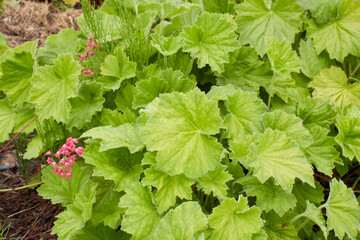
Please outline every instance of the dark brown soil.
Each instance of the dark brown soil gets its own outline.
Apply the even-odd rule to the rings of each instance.
[[[78,30],[75,18],[81,14],[81,10],[73,9],[68,9],[64,12],[52,4],[45,2],[19,0],[19,8],[6,7],[3,13],[0,12],[0,31],[8,42],[11,47],[15,47],[29,41],[40,39],[39,45],[42,46],[48,35],[55,34],[66,28],[73,28]],[[8,233],[4,239],[17,239],[21,240],[40,239],[46,240],[51,239],[57,239],[57,236],[51,235],[51,230],[56,217],[61,211],[60,205],[52,205],[50,201],[44,199],[37,194],[36,189],[27,189],[29,188],[14,191],[2,198],[5,192],[0,192],[0,239],[1,237],[1,231],[10,225]],[[11,170],[0,171],[0,189],[10,189],[22,183],[24,179],[19,169],[14,167],[17,162],[17,158],[13,146],[9,146],[5,151],[0,152],[0,166],[8,165]],[[33,166],[29,168],[30,175],[37,172],[40,162],[35,160]]]
[[[26,240],[35,239],[57,239],[56,236],[51,235],[51,230],[53,226],[53,222],[57,219],[54,217],[62,211],[60,205],[52,205],[50,201],[44,199],[38,195],[35,189],[22,189],[14,191],[2,198],[1,198],[5,193],[0,193],[0,216],[2,223],[2,230],[10,224],[9,230],[5,239],[22,239]],[[6,171],[0,172],[0,189],[7,189],[16,186],[24,180],[19,170],[12,169]],[[37,172],[37,168],[35,165],[31,170],[31,172]]]

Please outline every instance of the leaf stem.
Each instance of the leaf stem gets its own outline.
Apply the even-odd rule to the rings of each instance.
[[[358,177],[352,186],[352,189],[353,191],[359,181],[360,179],[360,177]]]
[[[268,106],[268,111],[270,111],[271,99],[272,98],[274,85],[276,72],[274,70],[271,82],[270,91],[268,100],[268,104],[267,108]]]
[[[168,68],[167,63],[167,56],[164,55],[164,61],[165,69],[167,69]]]
[[[308,218],[296,229],[298,233],[307,223],[308,223],[310,219]]]
[[[224,131],[225,133],[224,129],[220,129],[219,143],[222,144],[222,142],[224,135]]]
[[[21,186],[23,187],[17,187],[19,188],[14,189],[14,191],[28,188],[39,185],[45,183],[41,181],[41,182],[34,183],[29,185]],[[0,189],[0,192],[5,192],[12,191],[12,189]]]
[[[210,197],[210,195],[207,195],[205,199],[204,203],[203,207],[204,206],[205,209],[209,201]]]
[[[185,75],[185,78],[189,76],[190,72],[191,72],[195,57],[196,56],[193,56],[190,62]]]
[[[303,217],[303,214],[300,214],[296,216],[291,220],[290,221],[291,225],[292,224],[296,221],[302,217]]]
[[[358,71],[360,67],[360,62],[356,67],[350,74],[349,79],[352,78],[354,74]]]

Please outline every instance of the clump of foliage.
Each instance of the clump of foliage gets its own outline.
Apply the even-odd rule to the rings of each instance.
[[[64,207],[52,231],[62,239],[302,239],[357,239],[360,228],[360,208],[354,192],[359,192],[357,171],[360,159],[360,2],[352,0],[323,1],[293,0],[248,0],[240,1],[206,0],[199,1],[165,0],[106,0],[100,9],[96,10],[83,1],[84,14],[77,19],[82,32],[68,29],[49,37],[44,47],[37,48],[37,40],[8,50],[0,57],[0,89],[4,94],[0,101],[0,141],[5,141],[37,115],[37,121],[25,130],[37,132],[29,145],[24,157],[30,159],[50,150],[55,151],[68,137],[79,138],[79,144],[84,145],[84,151],[71,170],[71,180],[54,174],[51,168],[45,168],[42,173],[43,185],[37,189],[39,194]]]

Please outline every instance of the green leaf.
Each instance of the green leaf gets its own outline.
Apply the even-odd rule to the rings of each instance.
[[[126,187],[126,194],[121,199],[119,206],[127,208],[121,224],[121,229],[133,235],[132,239],[136,240],[139,239],[156,239],[156,232],[160,221],[160,217],[157,211],[151,191],[151,187],[144,187],[139,183],[134,183]]]
[[[142,163],[140,164],[145,165],[156,165],[156,152],[147,152],[144,154],[144,158],[142,159]]]
[[[30,142],[28,143],[25,154],[24,153],[23,158],[29,160],[35,158],[37,158],[40,154],[43,147],[42,139],[41,139],[40,135],[36,135],[36,136],[32,138]]]
[[[180,32],[184,26],[192,26],[202,11],[202,10],[199,4],[193,4],[188,10],[176,16],[171,20],[171,24],[164,28],[163,30],[164,34],[170,35],[174,33]]]
[[[354,105],[347,109],[346,115],[339,115],[336,123],[339,133],[335,138],[336,142],[341,146],[343,155],[347,157],[351,160],[353,160],[355,156],[357,160],[360,161],[360,127],[359,129],[360,123],[360,112],[359,108]]]
[[[314,140],[314,143],[307,147],[304,151],[309,162],[315,165],[318,171],[330,176],[333,174],[332,169],[336,166],[333,164],[341,162],[339,156],[339,152],[334,148],[335,142],[333,137],[328,136],[328,130],[318,126],[313,126],[310,130]]]
[[[115,50],[114,55],[108,55],[105,60],[101,65],[101,74],[105,76],[111,77],[111,81],[103,85],[105,89],[112,89],[113,91],[120,88],[122,82],[126,79],[130,78],[135,77],[136,67],[136,63],[129,61],[129,59],[126,55],[123,47],[117,47]]]
[[[118,109],[124,112],[127,109],[132,109],[132,105],[134,96],[136,92],[136,90],[135,86],[134,86],[130,84],[127,85],[119,91],[116,92],[116,96],[115,101],[114,101]]]
[[[175,205],[176,201],[176,196],[182,199],[186,199],[191,200],[192,196],[192,191],[191,186],[194,181],[186,177],[183,174],[179,175],[170,176],[167,174],[158,170],[157,170],[155,166],[152,166],[144,171],[145,175],[146,176],[142,179],[142,183],[146,186],[151,185],[157,188],[157,192],[154,196],[154,199],[157,203],[157,211],[162,214],[171,207]]]
[[[312,20],[307,30],[307,37],[313,39],[313,43],[317,53],[320,54],[325,49],[329,52],[330,58],[334,58],[342,62],[345,57],[349,54],[356,56],[360,56],[360,30],[358,27],[360,23],[360,6],[355,0],[343,0],[338,10],[336,18],[324,25],[318,26]]]
[[[329,104],[329,99],[315,99],[310,97],[306,97],[297,105],[296,114],[299,117],[303,120],[303,125],[308,128],[313,125],[317,125],[330,130],[330,124],[333,123],[336,115],[336,113],[333,108],[333,106]]]
[[[126,186],[135,182],[138,182],[140,178],[140,175],[143,170],[141,165],[142,153],[139,152],[134,154],[130,154],[129,150],[126,148],[113,149],[105,151],[99,152],[99,146],[94,143],[87,146],[84,151],[84,156],[85,162],[95,166],[93,176],[99,176],[103,177],[107,180],[112,180],[115,182],[114,191],[120,191],[125,190]]]
[[[55,204],[60,203],[64,206],[69,206],[67,205],[72,204],[76,197],[76,196],[81,189],[88,184],[89,179],[92,172],[88,167],[80,167],[78,163],[72,166],[72,176],[71,180],[69,179],[63,178],[59,175],[55,175],[52,168],[49,166],[42,170],[42,180],[44,184],[40,186],[37,190],[40,196],[46,199],[51,199],[52,203]]]
[[[324,189],[317,180],[316,182],[315,180],[315,188],[311,186],[306,183],[301,183],[300,181],[296,181],[296,184],[295,184],[292,192],[295,196],[297,200],[297,207],[295,208],[300,209],[296,212],[303,212],[306,210],[307,204],[306,202],[309,201],[317,205],[321,205],[319,204],[324,201],[324,192],[323,194]]]
[[[360,208],[353,191],[349,188],[340,180],[333,179],[330,183],[330,194],[328,199],[324,205],[326,209],[327,217],[327,225],[329,231],[334,229],[335,235],[341,239],[347,234],[351,239],[355,239],[358,231],[360,230]]]
[[[159,72],[159,77],[164,80],[168,85],[167,93],[168,91],[168,93],[176,91],[185,93],[195,88],[197,83],[195,79],[185,78],[184,79],[184,75],[181,71],[177,70],[175,71],[171,69],[167,69]]]
[[[96,192],[97,184],[89,184],[91,185],[86,185],[81,188],[79,192],[76,196],[73,204],[69,205],[65,211],[56,216],[59,219],[54,222],[54,226],[52,230],[52,234],[57,234],[60,239],[69,240],[73,239],[74,235],[75,235],[84,227],[86,222],[90,219],[92,212],[92,206],[96,199],[95,194],[96,196]]]
[[[310,82],[309,86],[315,89],[312,94],[314,98],[329,99],[331,100],[331,103],[335,103],[341,110],[347,106],[351,104],[355,104],[360,106],[360,83],[348,84],[347,77],[341,68],[333,66],[329,69],[325,69],[321,71],[319,75],[318,75]]]
[[[293,209],[296,205],[296,200],[295,196],[291,193],[287,192],[280,187],[275,185],[272,178],[268,179],[265,183],[261,183],[258,179],[252,176],[248,176],[250,177],[241,178],[235,182],[242,184],[247,195],[248,196],[256,196],[256,206],[262,210],[268,212],[274,210],[279,216],[283,216],[289,209]]]
[[[282,110],[276,110],[272,112],[267,112],[262,115],[262,121],[265,128],[270,128],[273,130],[278,130],[284,132],[286,135],[288,137],[295,141],[301,148],[305,148],[309,146],[313,143],[313,139],[311,135],[307,129],[303,125],[301,119],[293,115],[289,114]]]
[[[251,239],[252,234],[259,232],[263,225],[263,221],[260,217],[262,211],[256,207],[249,208],[247,198],[240,195],[238,201],[232,198],[228,198],[223,201],[218,207],[214,208],[213,213],[209,217],[209,226],[215,230],[212,239],[232,239],[236,240],[247,239]]]
[[[39,49],[39,55],[38,53],[39,61],[39,65],[52,65],[56,59],[59,55],[69,53],[74,54],[77,50],[79,38],[78,39],[79,32],[77,32],[73,28],[69,29],[63,29],[60,33],[53,35],[49,36],[46,41],[44,47]]]
[[[102,109],[100,124],[102,126],[106,126],[110,125],[114,127],[117,127],[123,124],[128,123],[134,122],[136,119],[135,115],[131,110],[127,109],[122,113],[116,110],[112,110],[105,108]]]
[[[324,218],[322,214],[321,210],[307,200],[306,202],[307,206],[306,211],[300,215],[306,217],[311,220],[320,227],[320,228],[324,235],[325,239],[327,239],[328,233],[328,231],[326,227]]]
[[[30,52],[35,60],[36,56],[37,48],[37,45],[39,40],[34,40],[36,41],[28,41],[21,45],[14,48],[10,48],[7,50],[6,50],[4,54],[0,56],[0,77],[2,73],[1,64],[1,63],[7,60],[11,60],[14,61],[14,57],[16,53],[19,54],[23,52]]]
[[[241,135],[240,135],[235,138],[229,140],[229,144],[231,152],[230,154],[231,158],[239,162],[246,167],[249,168],[248,162],[247,160],[247,156],[250,150],[249,148],[252,143],[257,141],[258,136],[256,135],[258,134],[249,135],[251,134],[243,134]]]
[[[136,85],[136,95],[134,96],[133,107],[134,109],[144,107],[162,93],[166,93],[167,91],[168,86],[165,80],[161,79],[158,77],[152,77],[149,79],[139,81]]]
[[[321,25],[325,24],[331,19],[336,17],[337,15],[338,8],[342,1],[343,0],[320,0],[316,1],[308,0],[297,0],[298,4],[305,10],[310,10],[311,14],[312,17],[315,18],[317,25]]]
[[[253,234],[251,240],[266,240],[268,239],[268,235],[266,233],[262,228],[261,231],[257,233]]]
[[[221,200],[225,199],[227,195],[227,190],[229,189],[225,182],[227,182],[233,179],[232,175],[228,173],[227,169],[226,171],[226,166],[220,164],[215,171],[210,171],[204,176],[198,180],[197,188],[204,191],[209,196],[212,192],[214,196]]]
[[[113,190],[109,184],[107,186],[103,186],[97,191],[96,200],[93,207],[92,213],[91,222],[95,224],[96,226],[103,222],[105,226],[108,226],[112,229],[116,230],[119,226],[121,221],[121,216],[124,212],[126,210],[118,206],[120,200],[121,194],[117,192],[113,191]],[[111,233],[110,229],[109,230]]]
[[[165,56],[169,56],[174,54],[180,49],[181,45],[181,43],[180,38],[172,36],[168,37],[165,37],[156,33],[157,34],[152,34],[151,37],[152,38],[151,45],[157,49],[161,54]]]
[[[123,147],[128,147],[131,153],[137,152],[143,147],[143,143],[141,142],[137,127],[136,128],[135,124],[126,123],[117,127],[108,126],[98,127],[93,128],[87,131],[81,135],[81,138],[86,137],[91,137],[94,139],[101,139],[100,146],[100,152],[107,151],[105,150]]]
[[[291,78],[291,72],[299,72],[300,68],[300,65],[295,51],[292,51],[291,44],[286,41],[281,42],[274,38],[266,38],[266,51],[270,61],[272,69],[278,78],[286,79],[287,78]]]
[[[36,116],[34,112],[35,110],[31,104],[20,107],[14,108],[15,114],[16,112],[15,118],[15,122],[13,132],[20,132],[22,129],[22,132],[27,133],[32,133],[37,126],[37,122],[33,120],[35,120]],[[24,129],[23,129],[26,125],[28,126]]]
[[[220,155],[222,151],[222,146],[217,142],[215,138],[208,136],[218,133],[222,123],[217,106],[217,102],[208,100],[205,94],[196,89],[185,94],[176,92],[161,95],[157,104],[146,110],[149,118],[142,132],[143,141],[149,151],[158,151],[157,160],[157,168],[165,172],[170,175],[180,174],[184,173],[188,178],[197,178],[205,175],[208,171],[215,170],[220,160]]]
[[[244,133],[249,134],[263,132],[263,127],[260,120],[260,116],[267,110],[267,108],[263,101],[258,98],[256,92],[244,92],[240,90],[235,91],[233,95],[228,96],[226,103],[227,110],[229,111],[229,114],[225,117],[224,124],[228,130],[224,136],[230,138],[236,137]]]
[[[184,202],[173,210],[170,210],[161,220],[157,231],[158,235],[158,239],[170,240],[177,239],[195,239],[195,234],[199,232],[204,231],[207,227],[207,218],[203,212],[202,212],[201,208],[197,202]]]
[[[77,96],[78,86],[79,81],[77,76],[81,73],[81,68],[71,55],[66,54],[64,55],[59,55],[55,62],[55,66],[46,66],[38,68],[36,74],[34,74],[30,81],[32,86],[30,92],[30,98],[31,102],[36,104],[36,114],[40,115],[40,118],[47,119],[51,117],[58,121],[64,122],[68,121],[70,110],[69,98]]]
[[[273,74],[268,63],[258,60],[258,55],[255,49],[251,47],[243,46],[234,52],[230,53],[230,58],[229,63],[225,64],[224,67],[225,71],[217,76],[217,82],[221,85],[232,84],[241,88],[247,91],[258,91],[260,86],[266,86],[270,85]]]
[[[210,12],[214,12],[226,14],[224,13],[233,13],[234,11],[234,3],[230,2],[232,1],[214,0],[202,0],[202,4],[205,11]]]
[[[274,212],[270,212],[264,216],[265,222],[265,224],[263,228],[268,236],[268,239],[285,240],[297,240],[301,239],[298,236],[298,232],[295,227],[291,223],[287,222],[287,219],[281,218],[275,213]],[[286,223],[285,227],[284,223]]]
[[[228,96],[230,96],[234,94],[238,88],[233,85],[229,84],[222,86],[215,86],[217,85],[212,86],[210,91],[206,94],[209,99],[218,101],[221,100],[227,100]]]
[[[88,224],[90,222],[88,222],[85,227],[81,229],[78,233],[73,239],[76,240],[115,240],[119,239],[124,240],[130,240],[131,237],[132,236],[120,230],[116,231],[110,228],[103,225],[99,225],[95,226]]]
[[[0,126],[1,130],[0,137],[0,142],[3,142],[9,139],[9,134],[12,133],[14,126],[15,122],[14,119],[16,115],[16,113],[9,103],[6,99],[1,99],[0,102]]]
[[[13,59],[14,60],[8,60],[1,63],[2,74],[0,78],[0,90],[4,91],[12,105],[16,105],[20,106],[29,100],[29,92],[31,87],[30,83],[30,79],[33,75],[34,67],[35,60],[30,52],[23,52],[19,53],[15,53]]]
[[[198,67],[203,68],[208,63],[212,70],[220,73],[224,71],[224,63],[229,63],[229,52],[233,52],[240,47],[237,36],[234,32],[236,28],[235,22],[229,17],[220,14],[203,12],[196,20],[193,26],[189,26],[183,27],[183,31],[180,35],[182,42],[183,52],[189,52],[192,57],[198,59]]]
[[[254,144],[250,145],[250,154],[248,155],[247,164],[254,169],[253,175],[256,176],[262,184],[268,179],[272,177],[275,179],[275,184],[280,186],[285,190],[289,192],[291,191],[296,177],[309,184],[314,186],[313,171],[311,165],[308,163],[304,154],[299,148],[297,144],[283,133],[277,130],[274,130],[267,128],[264,133],[259,136],[259,141],[256,145]]]
[[[4,36],[1,32],[0,34],[0,56],[4,54],[5,51],[9,48],[11,47],[8,44],[8,43],[4,37]]]
[[[321,70],[325,68],[329,68],[331,66],[332,62],[324,52],[318,55],[313,47],[313,45],[311,39],[306,40],[308,41],[301,40],[300,43],[299,54],[300,52],[300,57],[299,61],[301,65],[301,70],[306,76],[310,78],[314,78],[317,74],[319,74]],[[317,1],[312,1],[315,2]]]
[[[78,96],[69,100],[71,107],[69,120],[67,126],[70,130],[73,127],[80,129],[86,126],[91,120],[93,115],[94,115],[102,109],[105,99],[102,95],[103,90],[102,89],[101,84],[96,83],[83,83],[79,89]]]
[[[160,4],[159,1],[150,1],[150,3],[146,4],[147,3],[141,4],[139,6],[139,12],[147,11],[151,10],[155,10],[160,19],[165,19],[173,17],[183,12],[187,9],[184,5],[180,4],[183,2],[178,1],[176,4],[176,1],[162,1]]]
[[[260,55],[264,55],[266,50],[265,41],[266,37],[276,38],[279,42],[285,40],[290,43],[294,42],[294,37],[297,32],[299,32],[299,28],[301,23],[300,16],[303,12],[300,7],[296,4],[296,0],[285,0],[273,2],[266,0],[246,0],[237,6],[236,10],[237,14],[236,19],[238,26],[238,31],[240,34],[240,42],[244,45],[249,44],[255,48]]]

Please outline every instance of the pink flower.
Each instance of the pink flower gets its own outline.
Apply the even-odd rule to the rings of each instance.
[[[54,154],[55,157],[60,158],[60,154],[59,151]]]
[[[55,162],[53,158],[48,157],[46,161],[47,163],[52,165],[53,169],[53,173],[61,175],[62,178],[66,177],[66,179],[70,179],[72,175],[72,170],[71,166],[75,164],[75,159],[76,161],[77,156],[82,156],[83,152],[83,146],[77,147],[74,145],[78,143],[78,139],[70,137],[69,137],[59,150],[53,156],[59,159],[59,163]],[[46,155],[51,155],[51,151],[48,151]],[[59,158],[62,154],[63,158]],[[92,71],[89,69],[85,71]]]
[[[50,150],[44,155],[47,156],[51,155],[51,151]]]
[[[83,147],[79,147],[75,149],[76,154],[81,157],[83,153]]]
[[[50,164],[51,163],[55,161],[51,158],[49,156],[48,159],[45,161]]]

